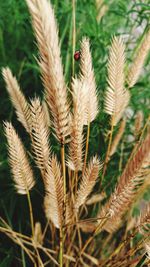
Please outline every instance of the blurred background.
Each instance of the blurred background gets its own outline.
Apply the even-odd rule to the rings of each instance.
[[[83,36],[88,36],[90,40],[96,78],[100,101],[100,112],[95,123],[92,125],[90,141],[90,153],[93,154],[97,152],[102,158],[105,150],[105,135],[109,125],[108,117],[103,113],[103,98],[107,80],[107,70],[106,66],[108,57],[108,50],[111,42],[111,38],[115,35],[122,35],[123,39],[126,44],[126,61],[128,65],[133,58],[134,52],[139,45],[142,38],[145,32],[149,27],[150,23],[150,0],[76,0],[76,50],[80,50],[80,42]],[[43,89],[40,77],[40,72],[36,62],[38,55],[37,49],[28,11],[25,0],[0,0],[0,68],[9,66],[17,78],[24,93],[27,99],[31,98],[37,95],[43,98]],[[16,195],[13,185],[7,158],[7,148],[6,141],[3,130],[3,121],[7,120],[12,121],[25,144],[28,147],[29,140],[20,123],[16,121],[15,113],[6,90],[2,76],[0,73],[0,215],[15,229],[19,231],[28,231],[28,210],[26,200],[23,196]],[[134,122],[138,110],[143,112],[143,123],[147,119],[150,109],[150,54],[145,64],[140,80],[131,91],[131,98],[130,105],[127,111],[128,122],[124,136],[124,150],[123,167],[132,148]],[[62,52],[62,59],[66,81],[69,87],[71,79],[73,55],[72,41],[73,29],[72,0],[54,0],[52,1],[58,23],[61,48]],[[3,234],[1,238],[3,245],[0,244],[0,267],[18,266],[20,265],[12,265],[17,262],[17,253],[14,260],[13,253],[17,246],[7,239]],[[112,186],[106,187],[106,192],[109,196],[115,185],[117,170],[113,168],[117,163],[122,149],[118,149],[110,164],[110,171],[112,178]],[[32,197],[37,206],[37,210],[33,210],[38,220],[42,219],[42,206],[38,207],[38,202],[42,200],[41,182],[38,186]],[[74,62],[76,75],[78,72],[79,62]],[[105,186],[109,178],[107,175],[103,185]],[[57,152],[58,148],[54,141],[54,148]],[[148,192],[144,197],[148,199],[149,195]],[[18,260],[21,254],[18,250]]]

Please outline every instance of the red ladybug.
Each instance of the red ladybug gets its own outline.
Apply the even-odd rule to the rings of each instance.
[[[77,52],[76,50],[74,54],[74,58],[76,61],[80,60],[81,53],[78,49]]]

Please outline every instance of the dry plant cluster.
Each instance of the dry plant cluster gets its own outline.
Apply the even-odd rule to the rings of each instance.
[[[121,37],[114,37],[111,44],[108,61],[108,80],[104,102],[104,110],[109,116],[110,130],[108,134],[108,144],[105,159],[101,160],[98,155],[94,155],[88,160],[89,141],[91,124],[95,119],[99,111],[99,102],[91,56],[89,39],[84,37],[81,42],[80,74],[72,78],[71,86],[68,88],[64,78],[57,27],[53,9],[48,0],[26,0],[32,20],[33,27],[39,52],[38,64],[41,71],[41,77],[44,89],[44,100],[42,101],[37,97],[27,102],[17,81],[8,67],[3,68],[2,72],[6,85],[7,90],[14,106],[18,119],[24,127],[30,137],[31,143],[31,153],[26,150],[19,136],[11,122],[5,122],[4,126],[8,144],[9,161],[16,190],[18,194],[26,194],[28,199],[32,234],[29,236],[16,232],[1,218],[1,223],[0,231],[7,235],[25,251],[30,262],[34,266],[128,266],[136,266],[144,257],[148,264],[150,257],[150,240],[149,235],[150,213],[150,203],[144,208],[136,222],[130,215],[133,204],[139,200],[150,183],[150,142],[149,117],[142,129],[141,127],[142,114],[138,113],[135,128],[136,142],[130,157],[118,181],[114,192],[108,200],[104,191],[101,193],[101,185],[107,171],[107,167],[112,156],[116,151],[125,129],[126,123],[125,111],[130,101],[130,90],[137,82],[150,47],[150,31],[147,31],[139,47],[134,56],[132,63],[125,69],[125,45]],[[47,222],[46,226],[34,221],[30,191],[35,188],[36,180],[30,161],[31,154],[40,171],[45,190],[43,206]],[[51,131],[60,145],[60,161],[53,151],[50,137]],[[88,214],[98,205],[97,217],[89,218]],[[117,242],[114,236],[124,224],[124,230]],[[95,187],[98,193],[91,194]],[[116,134],[114,136],[114,129],[118,129]],[[134,239],[137,235],[141,236],[136,240]],[[50,240],[46,239],[49,232]]]

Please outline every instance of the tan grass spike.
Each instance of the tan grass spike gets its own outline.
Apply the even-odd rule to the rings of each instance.
[[[63,180],[61,172],[60,165],[57,160],[56,156],[53,155],[49,163],[49,165],[47,169],[47,172],[45,176],[46,180],[46,187],[45,185],[46,193],[44,203],[45,214],[46,214],[47,219],[52,221],[56,228],[60,228],[62,227],[63,217]]]
[[[19,194],[27,194],[28,191],[32,189],[35,184],[35,181],[33,176],[33,172],[30,166],[27,155],[25,151],[25,149],[19,137],[11,123],[7,122],[3,125],[5,126],[5,130],[8,143],[9,159],[14,180],[16,189]]]
[[[111,197],[110,200],[100,215],[101,216],[102,216],[107,212],[105,211],[110,211],[111,217],[107,222],[104,227],[108,232],[113,232],[118,229],[118,228],[122,222],[122,218],[125,213],[127,212],[128,208],[128,207],[132,205],[135,199],[136,195],[138,195],[140,189],[142,185],[150,174],[150,133],[148,133],[145,139],[130,162],[125,169],[120,178],[118,184],[114,193]]]
[[[28,103],[25,98],[21,90],[16,78],[13,76],[11,71],[8,67],[2,69],[2,73],[5,81],[7,90],[11,98],[13,104],[16,110],[17,116],[19,121],[20,121],[27,131],[28,132],[30,132],[30,111]]]
[[[70,127],[69,123],[70,121],[68,100],[67,99],[67,91],[64,79],[63,72],[62,64],[60,54],[60,49],[58,37],[58,31],[55,19],[53,8],[48,0],[26,0],[32,17],[32,22],[37,42],[38,48],[40,53],[39,64],[41,68],[42,78],[43,83],[45,88],[46,99],[51,112],[52,118],[52,122],[58,139],[61,143],[65,143],[66,135],[67,137],[70,131]]]
[[[150,29],[146,34],[137,52],[133,61],[133,62],[129,68],[127,76],[127,81],[129,89],[130,88],[134,86],[138,80],[142,70],[147,56],[150,49]]]
[[[81,44],[81,57],[80,72],[81,70],[80,77],[81,81],[84,83],[87,88],[87,101],[85,115],[85,119],[84,124],[87,125],[95,119],[98,113],[98,100],[94,72],[92,64],[92,59],[90,50],[90,46],[89,39],[85,38],[83,38]]]
[[[45,169],[47,168],[47,166],[50,158],[50,154],[49,135],[49,128],[47,124],[47,118],[45,115],[45,111],[42,104],[40,102],[39,98],[35,98],[34,100],[31,100],[31,106],[30,104],[31,114],[32,134],[32,145],[35,158],[37,165],[41,171],[44,176]]]
[[[85,116],[84,118],[87,100],[87,89],[86,85],[81,82],[81,81],[77,79],[73,79],[72,86],[73,106],[72,122],[71,135],[71,141],[69,145],[69,155],[68,166],[72,169],[76,171],[78,171],[82,169],[83,154],[83,128]]]
[[[108,64],[108,86],[106,91],[105,100],[104,104],[105,112],[112,116],[113,120],[113,121],[110,122],[115,126],[119,121],[120,120],[129,101],[129,92],[125,89],[124,80],[124,74],[125,54],[125,47],[121,38],[119,37],[114,37],[112,41],[112,44],[110,50]]]
[[[92,158],[89,163],[82,178],[79,188],[77,192],[77,196],[75,202],[75,211],[78,212],[79,207],[85,203],[87,198],[92,191],[93,188],[95,184],[98,177],[99,172],[102,167],[102,165],[96,155],[95,157]]]

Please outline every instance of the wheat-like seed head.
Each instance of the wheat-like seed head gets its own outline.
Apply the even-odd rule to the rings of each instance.
[[[94,72],[92,64],[92,59],[90,49],[89,39],[85,38],[83,38],[81,44],[81,57],[80,72],[81,70],[80,77],[81,81],[84,83],[87,88],[88,92],[87,93],[87,101],[85,113],[85,119],[84,124],[86,125],[91,122],[95,119],[98,113],[98,100]]]
[[[148,259],[150,259],[150,234],[149,236],[150,230],[150,201],[142,211],[140,215],[139,222],[138,227],[139,225],[139,231],[146,239],[146,241],[144,243],[145,251],[146,249]]]
[[[139,224],[139,231],[143,234],[145,235],[147,231],[148,233],[150,229],[150,203],[148,204],[147,205],[141,213],[140,215]]]
[[[136,115],[134,127],[135,127],[134,132],[135,137],[137,137],[140,133],[141,129],[142,131],[143,121],[143,112],[142,111],[138,111]]]
[[[14,180],[16,189],[19,194],[27,194],[28,191],[32,189],[35,184],[35,181],[33,176],[33,172],[29,163],[27,155],[25,151],[25,149],[14,128],[11,123],[7,122],[6,121],[4,125],[5,127],[5,131],[8,143],[9,159]]]
[[[45,114],[45,116],[44,116],[47,122],[47,126],[50,127],[51,126],[50,115],[49,111],[48,106],[45,100],[42,101],[43,110]]]
[[[105,105],[105,112],[112,116],[113,120],[110,122],[114,125],[116,125],[121,118],[127,105],[128,105],[129,99],[129,92],[125,89],[124,80],[124,74],[125,54],[125,47],[121,38],[114,37],[112,41],[112,44],[110,49],[108,65],[108,86],[106,91],[105,100],[104,107]]]
[[[11,98],[13,104],[16,110],[17,116],[19,121],[20,121],[27,131],[28,132],[30,132],[30,111],[28,103],[25,98],[16,79],[12,74],[11,70],[7,67],[2,69],[2,73],[5,81],[7,90]]]
[[[47,124],[47,116],[45,116],[45,111],[41,103],[40,102],[39,98],[35,98],[34,100],[31,100],[30,111],[31,109],[31,126],[32,132],[31,130],[32,141],[33,153],[34,151],[35,158],[37,165],[41,171],[41,172],[44,176],[44,172],[47,167],[48,161],[49,163],[50,154],[49,135],[49,128]]]
[[[29,8],[30,13],[32,17],[32,22],[40,54],[39,64],[41,69],[42,75],[42,80],[46,91],[45,93],[47,102],[49,107],[51,111],[52,118],[52,122],[58,139],[61,143],[66,143],[66,138],[70,132],[70,125],[69,106],[67,98],[67,92],[63,74],[63,70],[62,65],[60,54],[60,49],[58,37],[58,31],[56,23],[53,9],[51,5],[48,0],[26,0]]]
[[[96,155],[95,157],[92,158],[89,163],[82,178],[82,180],[80,184],[79,188],[77,192],[77,196],[75,202],[75,211],[78,212],[79,207],[85,203],[87,198],[91,192],[95,184],[98,177],[99,172],[102,167],[102,165]]]
[[[133,61],[133,62],[129,68],[127,75],[127,79],[128,87],[130,88],[134,86],[139,78],[141,72],[143,68],[145,60],[147,56],[150,49],[150,29],[145,36],[137,52]]]
[[[46,193],[44,202],[44,206],[45,212],[47,219],[52,221],[56,228],[60,228],[62,227],[63,217],[63,178],[61,172],[60,165],[57,160],[56,156],[53,155],[50,161],[48,167],[47,165],[47,170],[45,174],[45,187]]]
[[[36,222],[35,225],[34,233],[33,237],[33,241],[35,245],[36,246],[44,244],[43,243],[43,237],[41,223],[40,222]]]
[[[131,206],[139,192],[141,186],[150,174],[150,168],[149,170],[150,162],[150,134],[149,132],[141,145],[138,149],[132,160],[130,162],[125,169],[119,180],[118,184],[114,193],[111,197],[108,204],[106,206],[100,215],[101,217],[108,209],[109,213],[110,211],[111,217],[107,222],[103,228],[109,232],[113,232],[118,229],[122,221],[122,217],[127,211],[129,206]]]
[[[150,173],[146,175],[146,173],[144,177],[143,183],[139,188],[136,195],[135,196],[134,203],[138,202],[141,198],[142,199],[145,192],[150,189]]]
[[[72,169],[77,171],[82,169],[83,147],[83,132],[84,116],[86,107],[87,99],[87,88],[81,81],[77,79],[73,79],[72,86],[73,106],[72,122],[71,135],[71,141],[69,145],[69,155],[68,166]]]
[[[141,179],[141,178],[150,174],[150,168],[149,170],[150,162],[150,132],[148,132],[145,138],[139,148],[138,148],[136,153],[132,159],[124,170],[119,180],[118,188],[118,192],[119,192],[123,189],[122,188],[130,179],[135,178],[136,178],[138,182],[138,178]]]

